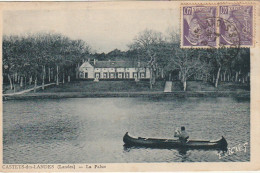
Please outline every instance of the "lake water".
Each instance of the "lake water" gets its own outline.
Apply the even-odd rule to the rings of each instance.
[[[13,164],[82,163],[123,163],[150,162],[205,162],[250,161],[250,101],[226,97],[220,97],[214,98],[208,97],[206,98],[163,98],[159,99],[151,98],[82,98],[30,100],[19,100],[7,101],[3,103],[3,162],[6,164]],[[219,158],[219,154],[223,155],[222,151],[212,150],[194,150],[160,149],[138,148],[124,148],[122,138],[127,131],[134,136],[166,138],[173,138],[175,128],[184,125],[191,139],[201,139],[210,140],[219,139],[222,135],[226,138],[229,147],[242,146],[246,143],[248,143],[246,150],[236,151],[224,157]]]

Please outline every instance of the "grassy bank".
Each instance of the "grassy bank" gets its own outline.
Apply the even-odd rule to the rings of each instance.
[[[96,92],[94,93],[101,92],[132,92],[155,91],[163,91],[165,82],[163,81],[157,81],[152,90],[150,90],[150,88],[149,81],[141,81],[137,82],[130,80],[132,81],[101,81],[97,82],[91,81],[76,81],[69,83],[62,84],[58,86],[53,86],[48,88],[44,90],[40,90],[39,92],[44,93],[51,93],[70,92]]]
[[[180,98],[187,97],[233,97],[239,99],[249,99],[250,97],[250,92],[246,91],[237,92],[237,91],[202,91],[194,92],[196,91],[191,91],[183,92],[181,91],[179,92],[166,93],[162,92],[95,92],[97,93],[91,92],[70,92],[48,93],[30,93],[23,95],[16,95],[12,96],[4,97],[4,100],[17,100],[38,99],[50,99],[71,98],[90,98],[109,97],[139,97],[160,98],[165,98],[182,97]]]
[[[208,82],[198,81],[187,81],[187,91],[237,91],[241,92],[242,91],[250,91],[250,85],[246,83],[242,84],[244,83],[226,82],[219,82],[219,84],[217,88],[215,88],[213,84]],[[182,91],[182,85],[180,81],[175,81],[173,82],[172,91]]]
[[[44,90],[39,90],[40,93],[50,93],[71,92],[93,92],[97,93],[102,92],[147,92],[164,91],[165,81],[157,81],[153,87],[153,89],[150,89],[149,81],[141,81],[137,82],[130,80],[132,81],[101,81],[97,82],[91,81],[76,81],[69,83],[61,84],[58,86],[53,86],[49,87]],[[213,84],[207,82],[199,81],[187,81],[187,91],[214,91],[212,92],[219,91],[250,91],[250,88],[248,84],[235,83],[227,82],[219,82],[218,88],[215,88]],[[181,81],[173,81],[172,91],[183,91]]]
[[[18,92],[29,89],[34,87],[34,84],[30,85],[27,85],[22,87],[18,84],[15,84],[13,87],[15,88],[15,92]],[[6,94],[14,93],[14,89],[11,90],[10,87],[10,85],[4,84],[3,87],[3,93]]]
[[[36,93],[32,92],[21,95],[16,95],[5,97],[4,96],[4,100],[21,99],[31,99],[40,98],[38,99],[50,98],[54,99],[59,98],[74,98],[97,97],[153,97],[157,98],[164,97],[229,97],[246,98],[250,98],[250,90],[249,86],[245,84],[221,82],[218,88],[215,88],[212,84],[199,81],[189,81],[187,86],[187,91],[183,93],[181,83],[177,81],[173,82],[172,93],[163,93],[165,81],[157,81],[155,86],[150,91],[149,85],[149,81],[142,81],[138,82],[132,81],[101,81],[97,82],[89,81],[77,81],[69,83],[61,84],[58,86],[55,85],[48,87],[44,90],[40,90]]]

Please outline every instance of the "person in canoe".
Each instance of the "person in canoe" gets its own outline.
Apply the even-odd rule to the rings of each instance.
[[[179,137],[179,140],[183,143],[185,144],[187,141],[189,137],[188,133],[185,131],[185,127],[183,126],[182,125],[181,130],[180,132],[179,129],[176,130],[174,134],[174,137]]]

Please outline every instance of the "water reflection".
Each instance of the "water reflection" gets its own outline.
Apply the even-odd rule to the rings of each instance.
[[[82,98],[62,99],[54,100],[50,99],[40,100],[25,100],[7,101],[3,103],[3,160],[4,164],[29,163],[90,163],[161,162],[179,162],[183,161],[192,162],[196,162],[209,161],[213,162],[226,161],[250,161],[250,146],[248,143],[247,152],[238,152],[223,159],[219,159],[217,150],[194,150],[172,149],[158,149],[123,147],[123,138],[124,132],[129,131],[135,136],[144,136],[157,138],[172,138],[176,127],[183,125],[187,127],[187,131],[192,139],[201,139],[210,140],[217,139],[223,135],[227,139],[229,146],[235,146],[240,143],[243,144],[250,141],[250,104],[249,100],[237,100],[234,98],[206,98],[158,98],[154,99],[150,98]]]
[[[179,148],[181,149],[177,149],[177,150],[181,156],[185,156],[187,153],[188,149],[184,148]]]
[[[177,148],[178,152],[179,156],[180,154],[181,162],[187,162],[189,159],[189,155],[187,153],[188,149],[182,148],[178,149]]]
[[[250,101],[250,97],[237,96],[233,98],[238,102],[247,102],[248,101],[249,102]]]

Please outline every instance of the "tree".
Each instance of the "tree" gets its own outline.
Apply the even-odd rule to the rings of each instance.
[[[168,71],[170,69],[180,70],[179,71],[181,82],[183,85],[183,90],[186,91],[187,85],[187,80],[193,75],[203,70],[204,67],[205,69],[206,64],[202,61],[202,57],[201,59],[202,54],[200,51],[192,49],[182,49],[178,47],[175,47],[173,50],[172,54],[169,56],[171,57],[167,67]]]
[[[212,48],[207,51],[208,55],[211,59],[211,62],[215,68],[215,75],[213,74],[215,77],[216,75],[215,81],[213,81],[216,88],[218,87],[219,80],[221,72],[221,70],[226,69],[231,66],[231,62],[234,60],[236,53],[237,55],[238,48],[231,48],[225,47],[221,47],[219,48]]]
[[[147,29],[142,32],[135,38],[133,43],[130,45],[129,46],[131,51],[136,50],[138,53],[137,61],[144,61],[148,63],[150,74],[150,89],[152,89],[154,84],[155,84],[156,78],[156,72],[158,69],[158,63],[157,63],[159,53],[161,50],[160,48],[163,42],[163,40],[162,33]]]
[[[54,79],[54,75],[56,75],[56,83],[59,84],[59,78],[63,77],[63,82],[66,75],[70,81],[71,72],[72,73],[79,63],[81,63],[85,56],[90,54],[90,48],[84,41],[80,40],[72,40],[67,37],[60,34],[40,33],[24,36],[3,36],[3,60],[5,67],[9,67],[4,71],[10,82],[11,89],[13,89],[15,83],[20,83],[20,86],[23,87],[23,83],[26,84],[26,80],[29,79],[29,84],[31,84],[34,77],[35,88],[37,85],[37,81],[42,81],[42,87],[44,90],[44,86],[46,79],[46,75],[48,71],[48,78],[49,82]]]
[[[166,38],[167,42],[167,43],[164,44],[163,49],[162,51],[164,55],[161,56],[161,62],[165,72],[168,72],[170,75],[172,71],[179,71],[179,77],[183,86],[183,90],[186,91],[187,87],[187,80],[193,75],[198,73],[202,73],[203,69],[205,69],[206,65],[206,64],[203,59],[205,55],[202,50],[190,49],[185,48],[185,49],[180,48],[180,41],[179,34],[177,31],[173,30],[169,30],[168,35]]]

